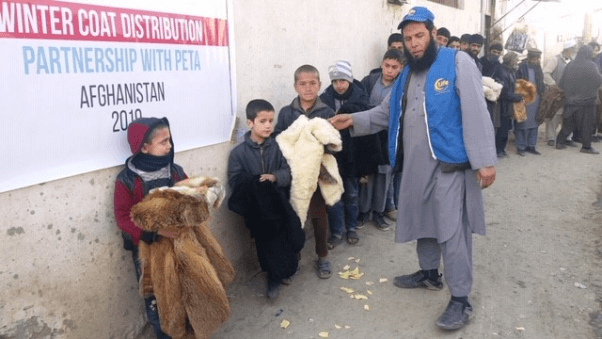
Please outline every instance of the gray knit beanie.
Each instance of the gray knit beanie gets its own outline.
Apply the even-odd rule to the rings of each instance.
[[[353,79],[352,69],[350,63],[346,60],[337,60],[333,65],[329,66],[328,71],[330,78],[331,82],[335,80],[345,80],[349,82],[349,83],[353,83],[354,77]]]

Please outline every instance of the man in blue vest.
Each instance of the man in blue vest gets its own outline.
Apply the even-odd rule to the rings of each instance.
[[[401,288],[423,288],[439,290],[444,286],[438,270],[443,256],[444,272],[452,298],[436,323],[443,330],[457,330],[466,324],[473,309],[468,297],[473,284],[472,233],[485,235],[485,218],[481,189],[490,186],[495,180],[496,153],[493,127],[482,92],[481,75],[470,55],[437,45],[434,15],[427,8],[416,6],[410,10],[398,27],[402,30],[408,64],[396,81],[391,92],[380,105],[370,110],[349,115],[338,115],[330,119],[334,127],[340,129],[350,128],[351,136],[368,135],[387,128],[389,136],[389,160],[395,171],[402,171],[400,188],[396,236],[396,242],[403,243],[416,240],[420,270],[412,274],[399,276],[394,279],[394,284]]]

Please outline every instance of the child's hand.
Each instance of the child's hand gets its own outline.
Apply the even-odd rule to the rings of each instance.
[[[259,181],[261,182],[268,181],[273,182],[271,183],[276,182],[276,177],[272,174],[262,174],[260,177]]]

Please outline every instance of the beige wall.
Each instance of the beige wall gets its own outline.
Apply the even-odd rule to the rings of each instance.
[[[0,211],[3,215],[0,230],[0,336],[8,338],[134,338],[144,323],[142,299],[138,297],[130,252],[123,251],[120,233],[115,224],[112,205],[114,180],[121,167],[117,167],[71,177],[0,194]],[[328,85],[327,67],[332,61],[343,58],[352,62],[355,77],[360,79],[378,64],[385,50],[387,36],[396,30],[397,25],[410,6],[388,5],[385,0],[343,2],[314,0],[290,1],[233,0],[237,69],[236,75],[238,114],[242,119],[245,103],[254,98],[264,98],[272,102],[278,110],[293,99],[293,72],[300,64],[311,63],[322,72],[323,88]],[[210,225],[241,275],[250,262],[254,262],[253,246],[240,218],[223,207],[213,214]],[[218,177],[225,181],[227,157],[232,144],[225,143],[176,154],[176,161],[184,167],[188,174],[200,174]],[[435,12],[437,25],[447,27],[452,33],[480,31],[480,0],[466,0],[462,11],[424,1],[412,1],[412,5],[425,4]]]

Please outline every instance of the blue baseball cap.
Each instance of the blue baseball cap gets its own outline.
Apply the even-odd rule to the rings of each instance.
[[[434,22],[435,15],[429,10],[425,7],[420,6],[416,6],[411,8],[398,26],[398,29],[402,30],[405,25],[411,22],[424,22],[429,21]]]

